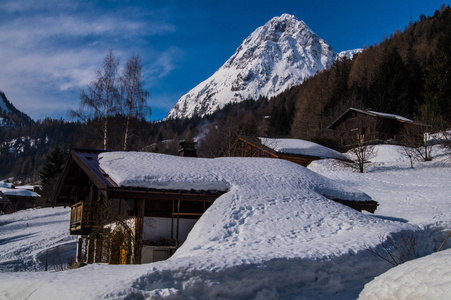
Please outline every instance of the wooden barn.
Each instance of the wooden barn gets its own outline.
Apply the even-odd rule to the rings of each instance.
[[[424,125],[404,117],[392,114],[382,113],[373,111],[350,108],[333,122],[328,128],[333,130],[334,135],[341,145],[348,146],[360,143],[382,143],[391,142],[395,143],[399,141],[402,129],[405,124]]]
[[[239,137],[235,144],[234,156],[245,157],[262,157],[284,159],[296,163],[305,167],[309,165],[312,161],[321,159],[332,158],[347,160],[347,158],[342,154],[336,151],[315,143],[297,139],[279,138],[245,137]]]
[[[71,151],[62,175],[57,184],[53,200],[55,206],[71,206],[70,233],[79,237],[76,258],[78,263],[89,263],[100,262],[116,264],[144,263],[167,259],[185,239],[195,223],[206,210],[223,192],[204,190],[189,191],[169,190],[159,190],[144,188],[119,187],[99,166],[98,154],[106,151],[79,148],[75,148]]]

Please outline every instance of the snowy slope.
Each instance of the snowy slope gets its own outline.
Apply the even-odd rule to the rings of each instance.
[[[71,255],[75,255],[76,244],[73,236],[69,236],[69,228],[70,208],[46,208],[44,209],[32,209],[24,210],[11,214],[0,216],[0,272],[9,271],[29,271],[44,270],[45,264],[45,256],[47,251],[48,264],[53,268],[61,262],[67,264],[67,257]]]
[[[371,246],[379,243],[378,236],[403,229],[414,230],[417,241],[417,251],[420,256],[436,251],[451,227],[451,204],[449,200],[451,175],[451,163],[435,149],[435,160],[427,163],[417,162],[415,169],[410,169],[410,163],[392,146],[378,146],[378,155],[368,167],[368,173],[359,174],[334,159],[312,162],[311,168],[334,180],[330,181],[304,168],[284,161],[254,158],[226,159],[204,160],[188,159],[185,166],[177,160],[182,158],[152,155],[137,165],[130,164],[125,154],[104,155],[101,164],[122,185],[147,185],[153,187],[165,187],[174,180],[179,180],[188,188],[200,178],[227,188],[228,192],[219,198],[197,223],[185,243],[170,260],[152,264],[133,266],[92,265],[76,270],[61,272],[46,272],[0,273],[0,298],[11,299],[142,299],[213,299],[356,299],[366,283],[390,268],[388,264],[365,250],[365,245]],[[363,194],[354,189],[360,189],[380,203],[375,215],[359,213],[323,198],[324,191],[360,198]],[[185,177],[163,168],[172,164],[182,166],[190,171]],[[138,170],[137,175],[130,181],[125,180],[131,168]],[[27,252],[28,237],[18,240]],[[143,170],[151,170],[157,168],[156,172],[145,174]],[[449,241],[445,248],[451,247]]]
[[[166,118],[188,118],[195,115],[202,116],[212,113],[230,103],[238,102],[251,98],[256,99],[260,96],[273,96],[292,86],[300,83],[306,78],[315,74],[319,71],[331,66],[336,59],[337,55],[327,43],[316,35],[303,21],[298,21],[293,15],[283,14],[282,16],[273,18],[263,26],[256,29],[237,49],[234,55],[217,71],[209,78],[198,85],[179,99],[177,103]]]
[[[442,150],[438,147],[434,147],[432,155],[435,159],[431,162],[414,162],[415,169],[411,169],[409,160],[403,153],[402,147],[391,145],[378,145],[376,149],[377,156],[371,159],[372,163],[367,166],[365,173],[350,172],[349,168],[343,164],[331,160],[317,161],[312,162],[308,168],[348,186],[357,187],[369,195],[380,204],[376,214],[392,218],[401,219],[411,223],[426,227],[432,224],[445,227],[450,226],[451,214],[451,201],[449,201],[451,168],[451,163],[448,155],[444,155]]]

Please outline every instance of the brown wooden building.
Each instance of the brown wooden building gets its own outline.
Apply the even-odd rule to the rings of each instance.
[[[133,187],[120,187],[99,167],[99,154],[106,151],[89,149],[73,148],[56,187],[53,202],[55,206],[71,206],[70,227],[70,234],[78,236],[78,242],[76,260],[80,263],[89,263],[100,262],[116,264],[144,263],[167,259],[171,256],[185,239],[195,223],[214,201],[226,191],[221,191],[204,189],[187,191],[177,190],[167,190]],[[374,212],[377,207],[377,201],[349,201],[341,199],[330,199],[360,211],[365,210]],[[264,151],[257,156],[271,155],[270,153],[256,148],[252,151]]]
[[[360,143],[375,143],[390,142],[397,143],[400,139],[400,134],[404,125],[407,124],[424,125],[404,117],[392,114],[383,113],[353,108],[350,108],[331,124],[328,128],[334,130],[334,135],[341,145],[348,146]]]
[[[333,150],[312,142],[297,140],[303,143],[308,143],[314,146],[307,149],[298,148],[296,149],[289,149],[293,151],[284,152],[284,150],[277,150],[276,144],[280,141],[285,140],[291,140],[295,141],[295,139],[269,139],[275,142],[270,142],[266,145],[260,140],[264,139],[268,140],[268,138],[248,137],[239,137],[235,144],[233,155],[239,157],[260,157],[284,159],[306,167],[313,161],[316,160],[328,158],[334,158],[343,160],[347,160],[345,156]],[[324,155],[326,151],[329,155]]]
[[[119,187],[99,166],[98,155],[105,151],[79,148],[73,148],[57,185],[53,200],[54,206],[71,206],[70,233],[79,237],[76,257],[77,262],[84,263],[102,262],[119,264],[140,263],[152,262],[168,258],[184,240],[195,223],[206,210],[223,192],[204,190],[190,191],[168,190],[159,190],[144,188]]]
[[[12,213],[21,210],[38,207],[38,202],[40,198],[40,195],[34,192],[29,191],[25,189],[21,189],[11,188],[12,189],[0,188],[0,211],[7,213]]]

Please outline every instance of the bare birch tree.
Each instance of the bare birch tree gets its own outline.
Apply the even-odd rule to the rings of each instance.
[[[117,103],[119,98],[117,77],[118,73],[119,59],[114,54],[112,50],[109,50],[103,61],[103,67],[97,70],[97,75],[95,80],[90,83],[86,90],[82,90],[80,93],[81,104],[78,110],[69,110],[69,114],[85,122],[91,119],[96,118],[101,119],[103,124],[101,130],[103,134],[103,148],[106,149],[108,144],[108,122],[110,117],[117,109]]]
[[[137,54],[130,57],[125,66],[122,72],[121,81],[121,85],[122,99],[123,103],[122,107],[126,116],[126,122],[124,142],[123,151],[127,150],[128,145],[128,141],[131,135],[131,131],[130,124],[131,118],[142,116],[146,113],[150,113],[150,109],[147,109],[147,100],[150,95],[148,91],[143,88],[142,71],[142,60],[139,54]]]

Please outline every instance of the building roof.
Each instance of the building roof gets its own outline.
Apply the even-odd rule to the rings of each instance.
[[[127,186],[122,186],[112,179],[109,174],[100,168],[100,160],[99,155],[110,151],[106,150],[79,148],[72,148],[67,162],[63,170],[61,177],[57,183],[53,199],[54,205],[71,205],[79,201],[78,195],[85,194],[89,191],[90,182],[94,183],[97,189],[107,197],[137,198],[147,198],[149,199],[156,198],[168,200],[176,199],[193,200],[201,200],[208,201],[216,199],[218,195],[224,193],[224,191],[213,190],[209,190],[208,187],[204,190],[180,190],[173,188],[159,189],[137,186],[133,187]],[[87,176],[81,176],[80,171],[81,170]]]
[[[260,137],[258,138],[263,145],[277,152],[287,154],[308,156],[322,158],[324,159],[331,158],[347,160],[347,157],[343,154],[339,152],[329,148],[316,143],[304,140],[299,139],[285,138],[269,138]]]
[[[30,191],[26,189],[16,188],[0,188],[0,194],[8,196],[30,197],[40,197],[40,195],[34,192]]]
[[[384,118],[389,119],[393,119],[400,122],[420,125],[424,125],[412,120],[405,117],[393,114],[384,113],[367,110],[365,110],[354,108],[353,109],[352,107],[347,110],[330,125],[328,127],[329,129],[333,129],[338,126],[341,120],[349,111],[353,111],[361,113],[370,116]]]

